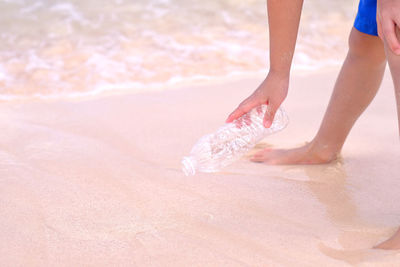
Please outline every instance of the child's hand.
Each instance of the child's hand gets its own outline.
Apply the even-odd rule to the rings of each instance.
[[[255,91],[238,106],[229,116],[226,121],[227,123],[231,122],[245,114],[255,107],[256,107],[262,104],[267,104],[268,106],[267,112],[265,114],[263,123],[266,128],[270,127],[273,121],[276,112],[279,107],[287,95],[288,91],[289,79],[289,75],[273,72],[270,71],[266,78]]]
[[[400,44],[399,40],[400,34],[400,0],[377,0],[377,14],[378,34],[380,38],[384,41],[386,41],[392,52],[396,54],[396,55],[400,55]]]

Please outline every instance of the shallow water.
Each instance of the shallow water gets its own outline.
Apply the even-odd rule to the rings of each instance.
[[[180,170],[180,159],[200,136],[217,128],[234,105],[258,83],[258,78],[149,94],[128,94],[104,97],[82,101],[28,101],[22,105],[7,102],[0,105],[0,229],[0,266],[261,266],[364,266],[399,266],[400,254],[394,251],[372,250],[373,246],[387,238],[397,229],[400,219],[399,171],[400,151],[394,144],[398,140],[392,85],[389,74],[383,81],[382,88],[369,108],[354,127],[343,150],[343,161],[315,166],[269,166],[242,159],[214,174],[201,173],[186,178]],[[265,139],[258,147],[293,147],[304,143],[318,128],[336,73],[323,72],[302,76],[293,75],[293,89],[286,105],[291,121],[286,130]]]
[[[37,96],[60,97],[93,94],[109,90],[126,89],[145,90],[150,87],[157,87],[198,79],[211,79],[237,73],[265,72],[268,67],[268,32],[265,1],[243,0],[203,1],[185,0],[140,0],[136,1],[116,0],[112,1],[98,0],[87,0],[83,1],[71,0],[54,1],[46,0],[1,0],[0,5],[0,99]],[[341,61],[346,49],[346,37],[350,29],[356,10],[356,1],[324,1],[310,0],[305,2],[295,63],[296,69],[316,69],[337,64]]]

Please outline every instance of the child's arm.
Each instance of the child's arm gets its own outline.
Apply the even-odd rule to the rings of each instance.
[[[266,78],[250,97],[244,100],[228,117],[227,122],[231,122],[249,111],[260,104],[264,104],[268,102],[270,111],[266,113],[264,119],[264,124],[267,128],[271,125],[276,111],[286,97],[288,89],[290,70],[296,42],[303,0],[267,0],[268,12],[269,29],[270,43],[270,69]]]

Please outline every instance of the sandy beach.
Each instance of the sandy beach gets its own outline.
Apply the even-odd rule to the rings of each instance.
[[[400,223],[399,188],[400,149],[392,84],[388,72],[380,92],[373,103],[357,123],[346,143],[340,161],[320,166],[270,166],[250,162],[245,158],[218,173],[185,177],[181,171],[180,161],[199,137],[218,128],[232,109],[260,83],[262,76],[245,78],[155,92],[103,96],[91,99],[17,102],[4,102],[0,104],[0,234],[0,266],[353,266],[396,266],[400,261],[399,252],[370,249],[376,244],[389,237]],[[283,132],[267,138],[256,147],[294,147],[311,139],[316,132],[326,107],[338,69],[292,76],[290,93],[284,105],[291,122]]]

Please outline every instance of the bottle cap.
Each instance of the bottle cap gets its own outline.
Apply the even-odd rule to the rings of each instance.
[[[196,172],[196,161],[191,157],[184,157],[182,160],[182,170],[186,176],[194,175]]]

